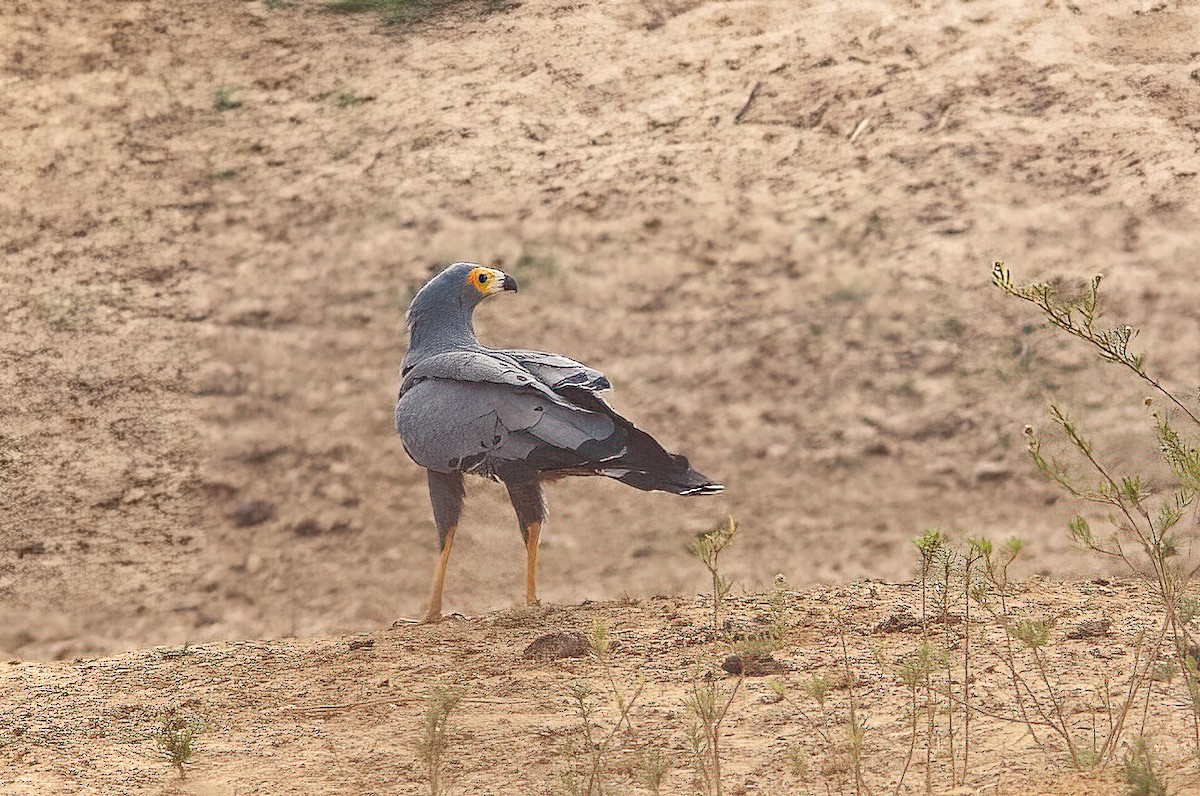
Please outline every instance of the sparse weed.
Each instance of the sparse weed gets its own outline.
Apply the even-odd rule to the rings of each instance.
[[[639,784],[646,788],[654,796],[658,796],[661,792],[663,781],[672,768],[670,759],[659,749],[649,749],[642,752],[639,760],[638,771]]]
[[[450,718],[463,697],[464,691],[459,687],[439,687],[434,689],[429,698],[417,744],[418,757],[424,767],[429,788],[430,796],[438,796],[445,793],[445,786],[443,768],[449,742],[450,726]]]
[[[375,96],[371,95],[360,95],[350,91],[342,91],[335,94],[335,102],[339,108],[345,108],[354,107],[374,101]]]
[[[1200,432],[1200,408],[1195,397],[1176,395],[1146,369],[1146,355],[1129,350],[1139,330],[1126,324],[1104,329],[1098,322],[1101,316],[1100,287],[1102,276],[1094,276],[1078,294],[1064,297],[1051,283],[1016,284],[1002,261],[994,263],[991,281],[1006,293],[1035,305],[1052,326],[1090,345],[1102,359],[1125,368],[1166,401],[1167,412],[1158,411],[1155,398],[1146,398],[1159,456],[1175,482],[1166,490],[1156,490],[1142,474],[1120,474],[1097,453],[1095,444],[1063,409],[1052,402],[1049,409],[1052,419],[1089,474],[1087,478],[1076,474],[1070,466],[1044,451],[1044,441],[1032,426],[1026,426],[1027,449],[1035,464],[1050,481],[1081,501],[1106,506],[1112,519],[1113,532],[1098,536],[1086,518],[1078,514],[1069,524],[1070,535],[1078,544],[1103,556],[1123,563],[1130,571],[1152,583],[1163,609],[1162,636],[1171,641],[1191,706],[1193,748],[1200,754],[1200,682],[1197,678],[1196,655],[1197,644],[1188,623],[1195,613],[1194,578],[1200,567],[1193,552],[1200,541],[1200,524],[1182,521],[1190,515],[1200,493],[1200,450],[1195,441]],[[1157,653],[1152,648],[1149,665],[1153,664]]]
[[[158,753],[175,767],[181,780],[186,778],[185,765],[191,763],[196,750],[196,738],[204,726],[196,719],[180,715],[174,708],[167,710],[163,715],[160,727],[155,739]]]
[[[194,654],[195,650],[189,642],[185,642],[181,647],[174,649],[162,649],[158,652],[163,659],[179,659]]]
[[[532,284],[544,279],[548,280],[553,278],[559,273],[559,266],[556,258],[548,254],[528,252],[523,252],[513,264],[510,270],[514,277],[522,284]]]
[[[797,744],[789,744],[784,754],[784,760],[788,770],[795,776],[801,779],[807,778],[809,769],[809,755],[807,751]]]
[[[618,734],[623,726],[633,732],[631,713],[645,689],[645,680],[639,680],[633,687],[628,689],[619,684],[611,662],[610,654],[612,643],[607,626],[601,620],[595,620],[588,635],[589,649],[600,667],[607,685],[607,693],[617,710],[617,718],[611,727],[604,727],[598,715],[597,692],[585,681],[578,682],[571,688],[571,700],[580,724],[580,730],[583,740],[583,768],[577,763],[560,777],[560,791],[581,796],[604,796],[612,791],[609,769],[609,758],[616,745]],[[659,756],[642,757],[646,766],[641,773],[659,784],[670,766]],[[658,771],[659,766],[667,766],[662,771]]]
[[[823,675],[815,675],[804,683],[803,689],[805,694],[816,701],[821,708],[825,707],[828,695],[832,689],[834,684],[830,677]]]
[[[721,727],[736,696],[744,681],[744,676],[738,676],[731,688],[723,689],[717,680],[705,680],[697,673],[692,677],[691,692],[684,704],[693,721],[688,730],[689,749],[697,779],[708,796],[722,796],[722,778]]]
[[[1125,754],[1122,764],[1122,772],[1129,787],[1129,796],[1166,796],[1168,791],[1164,781],[1156,769],[1156,762],[1153,756],[1149,741],[1144,735],[1134,738]]]
[[[219,112],[224,112],[242,107],[243,102],[233,98],[234,87],[226,85],[222,85],[213,90],[213,109]]]
[[[731,515],[724,523],[698,536],[689,547],[690,551],[699,559],[711,575],[713,598],[712,619],[714,632],[720,632],[720,612],[723,601],[728,595],[732,587],[732,580],[720,574],[719,567],[719,558],[721,553],[735,537],[740,529],[738,524]]]

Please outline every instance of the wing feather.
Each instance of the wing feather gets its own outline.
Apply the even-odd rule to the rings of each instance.
[[[406,377],[396,409],[396,427],[411,458],[426,468],[442,472],[459,470],[504,478],[511,474],[586,467],[590,462],[620,454],[622,443],[615,423],[607,416],[574,405],[537,380],[521,378],[502,363],[496,368],[477,358],[454,358],[429,366],[426,359],[413,368]]]
[[[596,392],[611,389],[611,384],[604,374],[588,366],[564,356],[544,352],[527,350],[505,350],[494,352],[503,356],[530,373],[547,386],[555,390],[565,387],[577,387]]]

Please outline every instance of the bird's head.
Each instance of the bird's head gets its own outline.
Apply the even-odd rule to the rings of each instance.
[[[497,269],[467,262],[458,262],[448,267],[428,281],[414,297],[410,309],[410,314],[415,310],[429,310],[436,314],[439,306],[442,313],[451,307],[457,306],[469,312],[487,297],[508,291],[518,290],[516,279]]]
[[[468,263],[456,264],[463,266],[466,273],[462,276],[463,289],[472,303],[477,303],[483,299],[507,291],[517,292],[518,288],[516,280],[509,275],[498,269]]]
[[[517,283],[514,278],[497,269],[466,262],[458,262],[448,267],[432,278],[416,293],[409,307],[408,315],[410,327],[418,318],[429,319],[443,319],[461,317],[468,322],[475,307],[487,297],[508,291],[517,291]]]

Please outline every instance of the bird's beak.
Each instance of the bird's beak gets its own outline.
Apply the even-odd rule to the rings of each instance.
[[[504,291],[509,291],[518,292],[518,285],[516,280],[511,276],[505,273],[501,285],[501,289]]]

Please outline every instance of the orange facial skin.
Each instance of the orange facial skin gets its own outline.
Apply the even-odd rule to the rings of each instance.
[[[503,283],[505,276],[503,272],[496,269],[481,266],[471,269],[467,276],[467,282],[486,297],[503,291]]]

